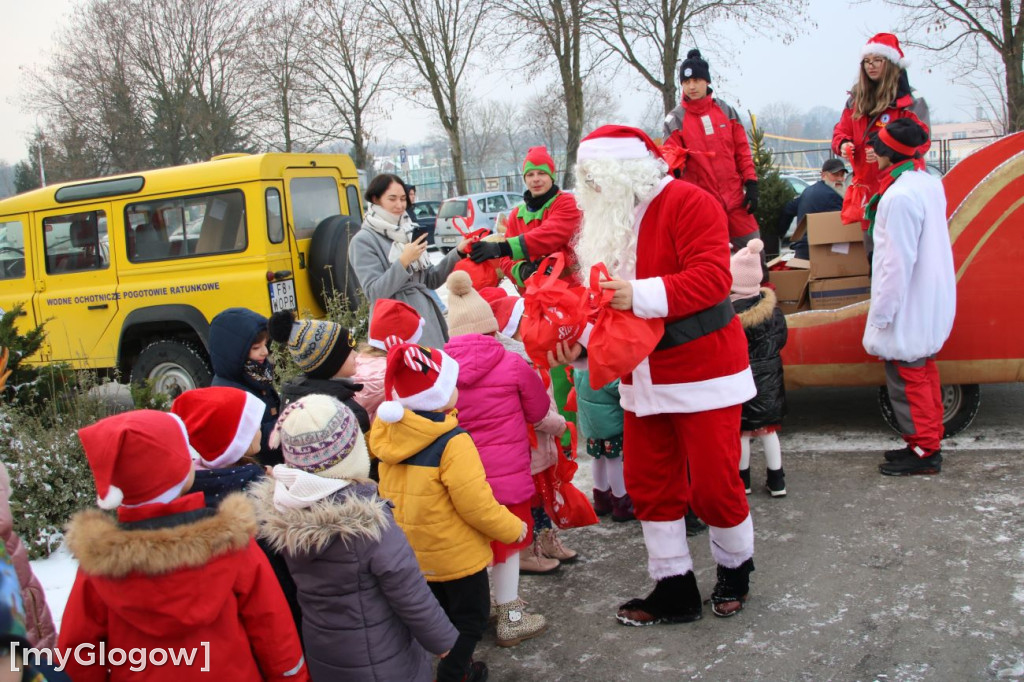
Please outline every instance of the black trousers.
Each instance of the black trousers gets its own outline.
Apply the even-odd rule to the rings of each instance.
[[[487,626],[490,608],[489,584],[486,568],[477,573],[452,581],[428,583],[439,603],[459,633],[458,639],[448,655],[440,661],[437,670],[437,682],[460,682],[467,673],[476,645],[480,641]]]

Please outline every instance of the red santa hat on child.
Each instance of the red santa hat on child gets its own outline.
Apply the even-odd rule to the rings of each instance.
[[[905,68],[909,65],[909,61],[905,56],[900,46],[897,36],[890,33],[879,33],[871,37],[862,49],[861,56],[865,57],[869,55],[878,55],[884,57],[901,68]]]
[[[503,335],[509,337],[514,336],[518,329],[523,314],[525,302],[522,297],[510,295],[506,290],[500,287],[485,287],[478,292],[483,299],[488,303],[499,325],[499,332]]]
[[[384,389],[385,400],[377,410],[377,417],[388,423],[400,422],[406,408],[413,410],[436,411],[446,405],[456,387],[459,369],[458,363],[441,350],[402,342],[396,337],[388,338],[388,353]]]
[[[391,336],[396,336],[404,343],[416,343],[422,335],[425,321],[413,307],[406,303],[391,299],[378,299],[374,305],[368,331],[368,345],[386,351],[385,339]]]
[[[617,159],[621,160],[640,159],[651,157],[662,159],[660,149],[646,133],[637,128],[620,125],[607,125],[599,127],[581,140],[577,154],[577,161],[583,161],[593,159]]]
[[[79,430],[78,434],[94,477],[100,508],[110,510],[122,505],[132,507],[153,503],[166,503],[178,498],[185,486],[193,469],[184,422],[176,415],[154,410],[137,410],[108,417]]]
[[[172,402],[171,412],[179,416],[185,425],[190,445],[197,465],[207,469],[216,469],[231,466],[245,455],[260,429],[266,407],[262,400],[247,391],[231,387],[210,387],[185,391]]]

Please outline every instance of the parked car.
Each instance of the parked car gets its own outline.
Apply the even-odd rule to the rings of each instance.
[[[506,192],[486,192],[455,197],[446,200],[442,203],[437,215],[435,231],[435,242],[445,254],[456,246],[462,237],[454,223],[458,220],[463,230],[473,230],[484,227],[494,233],[498,214],[507,215],[514,207],[523,202],[522,195]]]
[[[418,201],[413,204],[412,208],[415,221],[419,227],[424,228],[428,230],[427,242],[429,246],[435,246],[435,228],[437,213],[441,205],[441,201]]]

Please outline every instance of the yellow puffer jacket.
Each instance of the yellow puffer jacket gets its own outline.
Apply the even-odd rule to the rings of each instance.
[[[494,539],[507,543],[515,542],[522,533],[522,521],[494,499],[476,448],[469,434],[459,427],[455,413],[405,411],[402,420],[393,424],[376,419],[369,434],[369,447],[380,460],[380,494],[395,503],[394,517],[404,531],[428,583],[450,581],[471,575],[485,568],[493,560],[489,542]]]

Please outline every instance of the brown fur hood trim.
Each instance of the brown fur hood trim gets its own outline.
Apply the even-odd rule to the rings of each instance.
[[[270,477],[249,488],[250,494],[254,497],[260,537],[268,542],[274,551],[295,555],[322,552],[335,538],[346,542],[363,538],[379,541],[383,532],[391,522],[387,501],[374,494],[366,494],[361,490],[346,488],[304,509],[279,510],[273,505],[274,481]]]
[[[192,568],[204,565],[217,556],[245,549],[256,531],[256,524],[251,502],[242,494],[232,494],[225,498],[214,515],[194,522],[168,528],[127,530],[119,526],[113,517],[97,509],[83,511],[74,516],[67,527],[66,540],[69,550],[78,559],[80,568],[88,574],[119,578],[135,572],[150,575],[165,574],[181,568]]]
[[[760,301],[749,308],[738,314],[743,328],[750,328],[755,327],[768,321],[773,316],[777,301],[776,295],[774,291],[763,286],[760,290],[762,297]]]

